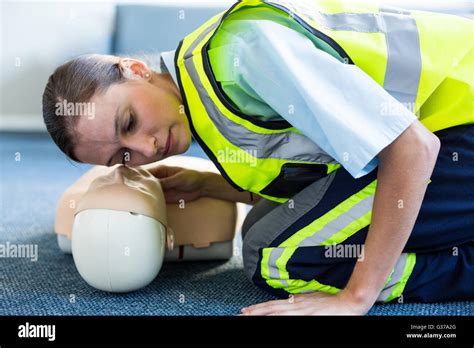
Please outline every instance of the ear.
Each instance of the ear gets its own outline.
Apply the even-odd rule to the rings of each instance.
[[[142,79],[151,80],[151,71],[148,67],[146,63],[140,60],[131,58],[121,58],[119,61],[119,67],[124,77],[133,80],[137,80]]]

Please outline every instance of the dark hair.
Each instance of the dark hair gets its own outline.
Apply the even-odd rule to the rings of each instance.
[[[60,149],[64,153],[70,158],[77,162],[81,162],[75,157],[73,149],[75,145],[74,130],[79,114],[72,117],[58,116],[56,112],[57,110],[57,103],[61,103],[65,100],[69,103],[76,103],[87,102],[97,93],[99,94],[105,92],[111,85],[125,81],[119,67],[119,57],[107,55],[91,54],[87,54],[75,58],[58,67],[49,78],[44,91],[42,101],[43,118],[48,132],[54,142]]]

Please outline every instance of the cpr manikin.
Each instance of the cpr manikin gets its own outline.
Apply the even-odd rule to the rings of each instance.
[[[232,241],[237,227],[237,207],[235,203],[204,197],[192,202],[181,202],[177,204],[167,204],[159,181],[146,168],[152,165],[135,168],[123,166],[107,167],[95,167],[86,173],[65,192],[58,205],[55,226],[60,248],[65,252],[72,252],[75,264],[82,278],[90,285],[101,290],[113,292],[126,292],[136,290],[149,284],[158,274],[164,261],[226,259],[232,257],[233,245]],[[208,161],[182,156],[176,157],[182,157],[179,165],[185,167],[202,167],[204,162],[208,167]]]

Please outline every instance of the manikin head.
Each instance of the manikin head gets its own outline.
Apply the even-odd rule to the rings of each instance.
[[[58,147],[70,158],[79,162],[111,166],[120,163],[135,166],[155,162],[169,156],[185,152],[191,144],[191,134],[178,87],[169,73],[153,71],[143,60],[105,55],[92,54],[80,56],[59,66],[49,78],[43,96],[43,115],[47,130]],[[172,146],[166,151],[169,138]]]
[[[96,178],[77,204],[74,221],[72,239],[72,252],[77,269],[86,282],[92,286],[101,290],[113,292],[126,292],[136,290],[149,284],[157,275],[162,265],[166,246],[170,251],[173,247],[173,232],[167,227],[165,199],[159,182],[146,170],[119,166],[107,174]]]

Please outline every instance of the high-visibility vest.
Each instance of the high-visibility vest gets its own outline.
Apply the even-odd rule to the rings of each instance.
[[[337,0],[278,0],[270,1],[246,0],[236,3],[227,10],[214,16],[181,41],[175,55],[175,65],[186,112],[192,132],[195,138],[226,179],[239,191],[250,191],[277,202],[284,202],[309,184],[339,168],[340,164],[329,156],[316,144],[287,122],[266,121],[244,114],[236,109],[221,90],[212,71],[207,53],[210,40],[222,22],[231,14],[252,10],[265,11],[278,11],[288,16],[312,34],[332,47],[346,64],[355,64],[369,75],[403,105],[418,115],[421,122],[432,132],[459,125],[474,123],[474,21],[457,16],[417,11],[410,11],[378,6],[373,3]],[[396,111],[387,106],[386,114],[396,116]]]

